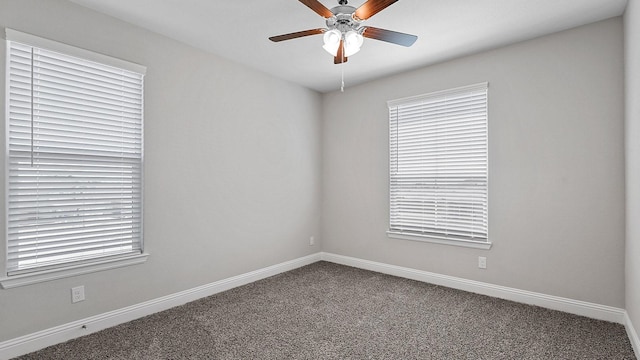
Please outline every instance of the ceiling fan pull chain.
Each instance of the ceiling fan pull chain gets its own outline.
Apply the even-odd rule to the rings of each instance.
[[[341,92],[344,92],[344,61],[341,65]]]
[[[342,57],[342,62],[340,68],[341,66],[341,92],[344,92],[344,69],[345,63],[344,58],[344,52],[343,50],[341,55]]]

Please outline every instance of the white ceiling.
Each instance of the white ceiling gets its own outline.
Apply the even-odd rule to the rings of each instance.
[[[620,15],[624,12],[628,0],[400,0],[368,20],[363,24],[418,35],[418,41],[409,48],[366,38],[361,51],[349,59],[344,66],[346,87],[380,77],[559,31]],[[259,70],[321,92],[336,90],[340,87],[340,65],[334,65],[332,57],[322,49],[322,35],[310,36],[277,43],[268,40],[269,36],[310,29],[325,27],[324,19],[296,0],[69,0],[79,4]],[[338,0],[319,0],[328,8],[336,6]],[[365,0],[350,0],[349,5],[359,7]]]

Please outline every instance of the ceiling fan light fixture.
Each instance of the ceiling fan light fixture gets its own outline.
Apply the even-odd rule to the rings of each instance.
[[[349,30],[345,35],[344,49],[346,57],[349,57],[359,51],[363,43],[363,36],[358,32],[354,30]]]
[[[342,35],[340,31],[336,29],[332,29],[324,33],[323,39],[324,43],[323,48],[329,53],[333,56],[336,56],[342,37]]]
[[[326,28],[317,28],[269,37],[270,41],[277,42],[315,35],[323,34],[323,48],[334,57],[333,64],[344,64],[353,55],[360,51],[364,38],[373,39],[407,47],[412,46],[417,41],[417,36],[370,26],[361,26],[362,22],[368,19],[399,0],[365,0],[358,8],[348,5],[348,0],[337,0],[339,5],[329,9],[318,0],[297,0],[325,19]]]

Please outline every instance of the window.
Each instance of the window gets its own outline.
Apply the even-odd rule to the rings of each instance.
[[[390,227],[388,233],[391,237],[467,246],[487,249],[491,246],[488,237],[488,116],[487,103],[488,83],[473,85],[389,102],[390,136]]]
[[[8,278],[34,272],[47,272],[61,268],[79,268],[88,264],[109,263],[126,258],[134,258],[142,254],[142,164],[143,78],[145,69],[141,66],[7,29],[7,117],[7,254],[6,265]]]

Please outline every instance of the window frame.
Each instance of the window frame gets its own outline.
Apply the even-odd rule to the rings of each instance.
[[[417,241],[448,245],[467,247],[487,250],[491,248],[492,244],[489,237],[489,113],[489,101],[488,82],[474,84],[405,98],[387,101],[389,112],[389,173],[389,227],[386,233],[389,238]],[[473,92],[474,91],[485,91],[485,114],[484,123],[486,131],[485,155],[484,160],[486,165],[485,170],[485,176],[486,186],[485,191],[486,197],[485,202],[486,236],[486,240],[467,239],[460,237],[451,237],[434,233],[411,231],[403,231],[393,224],[394,195],[393,180],[394,176],[392,166],[393,159],[392,140],[393,132],[392,115],[392,111],[400,106],[406,106],[419,103],[423,101],[432,101],[438,99],[443,99],[448,96],[463,93]],[[396,152],[396,162],[398,155]],[[398,131],[396,128],[396,137]],[[423,217],[420,221],[424,221]]]
[[[10,104],[9,100],[10,92],[10,53],[9,46],[10,42],[15,42],[60,53],[66,55],[137,73],[141,75],[143,79],[146,72],[146,67],[133,63],[47,39],[6,28],[5,47],[6,51],[5,62],[5,147],[4,151],[5,171],[5,195],[4,199],[5,213],[5,232],[4,253],[1,259],[2,263],[3,273],[0,277],[0,287],[5,289],[84,274],[138,264],[144,263],[149,255],[145,252],[143,229],[144,218],[143,214],[144,196],[144,80],[142,80],[141,98],[140,140],[140,251],[126,254],[96,257],[80,260],[75,260],[48,265],[37,266],[25,271],[17,270],[12,270],[10,275],[9,262],[9,183],[10,170],[9,166],[10,156],[9,149],[10,129]]]

